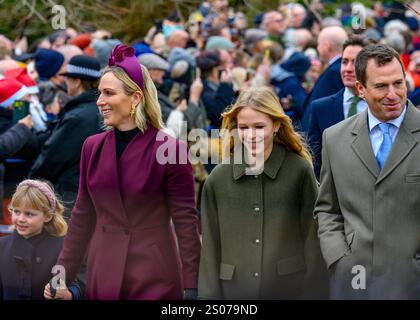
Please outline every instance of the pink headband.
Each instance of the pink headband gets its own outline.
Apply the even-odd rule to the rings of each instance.
[[[32,180],[28,179],[23,181],[18,185],[18,188],[23,186],[27,186],[36,188],[40,190],[47,198],[49,201],[51,207],[51,211],[54,211],[56,207],[56,201],[54,195],[51,191],[46,185],[45,183],[37,180]]]
[[[144,90],[144,80],[140,64],[135,56],[135,52],[134,48],[124,45],[117,45],[112,51],[108,63],[109,66],[116,66],[122,68],[133,81],[138,85],[141,90]]]

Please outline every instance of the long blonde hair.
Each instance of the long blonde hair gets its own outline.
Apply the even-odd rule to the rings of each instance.
[[[141,91],[142,95],[141,102],[136,106],[136,110],[134,118],[137,127],[143,132],[146,128],[148,122],[157,129],[162,129],[164,126],[156,88],[147,69],[142,64],[141,67],[145,85],[145,89],[141,90],[137,84],[132,80],[122,68],[116,66],[106,67],[103,72],[102,76],[111,71],[115,77],[121,81],[122,81],[125,94],[129,96],[133,95],[137,91]]]
[[[237,116],[240,110],[245,107],[250,107],[269,116],[273,122],[280,124],[280,128],[274,136],[274,143],[283,145],[287,150],[293,152],[302,157],[312,165],[312,158],[309,149],[302,136],[294,130],[291,120],[284,112],[277,96],[269,87],[253,87],[240,94],[237,100],[231,108],[222,114],[223,119],[222,128],[228,131],[228,133],[237,128]],[[230,143],[226,146],[231,149],[228,151],[232,152],[234,144]]]
[[[42,211],[44,215],[52,215],[52,219],[44,224],[44,227],[49,234],[57,237],[64,236],[67,232],[68,227],[66,222],[63,217],[64,208],[54,191],[53,187],[46,181],[37,180],[38,183],[42,183],[45,187],[49,189],[55,200],[55,208],[53,210],[49,199],[40,189],[34,186],[24,185],[19,185],[13,195],[9,207],[9,211],[12,211],[16,207],[24,205],[34,210]]]

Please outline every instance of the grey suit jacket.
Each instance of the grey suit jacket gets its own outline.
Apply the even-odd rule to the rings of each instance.
[[[408,109],[390,153],[382,170],[380,172],[373,152],[369,136],[367,110],[326,130],[323,135],[321,186],[314,214],[319,224],[319,234],[322,252],[330,272],[332,298],[381,299],[403,299],[420,298],[420,116],[420,112],[408,101]],[[354,289],[355,276],[360,275],[353,266],[362,266],[366,272],[365,289]]]

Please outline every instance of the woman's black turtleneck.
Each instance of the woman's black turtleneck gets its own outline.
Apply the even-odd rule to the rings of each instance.
[[[115,129],[116,142],[117,160],[119,160],[123,152],[132,139],[136,136],[136,134],[140,132],[140,131],[136,126],[136,128],[126,131],[121,131],[117,129]]]

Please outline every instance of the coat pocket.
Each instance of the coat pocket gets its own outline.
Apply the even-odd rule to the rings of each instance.
[[[302,254],[290,257],[277,261],[277,271],[278,275],[285,275],[295,273],[304,270],[306,267],[305,260]]]
[[[219,278],[222,280],[232,280],[235,268],[235,266],[233,265],[221,263],[220,265]]]
[[[409,174],[405,175],[405,182],[411,184],[420,184],[420,174]]]

